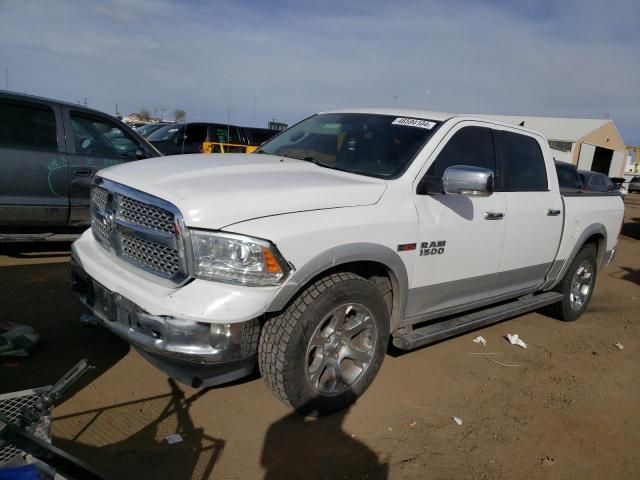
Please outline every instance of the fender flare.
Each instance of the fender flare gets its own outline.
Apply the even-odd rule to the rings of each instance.
[[[372,243],[352,243],[344,245],[340,245],[325,251],[314,257],[298,270],[296,270],[279,291],[266,308],[266,312],[275,312],[280,311],[314,278],[328,270],[344,264],[362,261],[374,262],[385,266],[390,273],[394,295],[393,309],[391,316],[391,326],[392,330],[403,316],[408,294],[408,274],[404,263],[399,254],[386,246]]]
[[[574,259],[585,244],[588,238],[594,235],[602,235],[604,239],[604,244],[603,248],[598,248],[597,257],[598,271],[601,267],[605,257],[605,253],[607,245],[607,231],[605,226],[600,223],[594,223],[585,228],[576,241],[570,254],[564,262],[560,270],[554,278],[550,279],[550,283],[545,286],[543,290],[548,290],[553,288],[562,280]]]

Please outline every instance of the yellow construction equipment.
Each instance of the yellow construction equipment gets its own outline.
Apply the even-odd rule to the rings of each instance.
[[[235,144],[216,142],[203,142],[201,149],[202,153],[250,153],[256,150],[258,146]]]

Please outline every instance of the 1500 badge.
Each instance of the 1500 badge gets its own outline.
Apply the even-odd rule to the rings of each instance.
[[[429,242],[422,242],[420,248],[420,256],[432,255],[436,255],[443,254],[445,250],[446,241],[431,241]]]

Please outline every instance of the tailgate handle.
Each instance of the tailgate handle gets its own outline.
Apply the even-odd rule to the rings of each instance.
[[[550,216],[558,216],[561,214],[561,210],[557,209],[548,209],[547,211],[547,215]]]
[[[500,212],[486,212],[485,217],[486,220],[500,220],[504,218],[504,213]]]

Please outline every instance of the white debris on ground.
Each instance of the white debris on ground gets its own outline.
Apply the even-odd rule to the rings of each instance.
[[[461,418],[456,416],[453,416],[452,418],[455,423],[459,426],[462,426],[463,422]]]
[[[547,455],[541,459],[541,466],[546,467],[551,467],[555,464],[555,460],[551,457]]]
[[[620,342],[619,341],[615,343],[614,342],[614,346],[615,346],[619,349],[621,350],[624,349],[624,345]]]
[[[169,445],[171,445],[182,442],[183,441],[183,437],[179,434],[176,434],[178,433],[167,436],[165,439]]]
[[[479,336],[474,339],[473,338],[473,342],[477,344],[481,344],[484,346],[486,346],[487,343],[485,338],[481,336]]]
[[[511,344],[519,346],[525,349],[527,349],[527,345],[523,340],[519,338],[518,334],[512,334],[508,333],[506,337]]]

